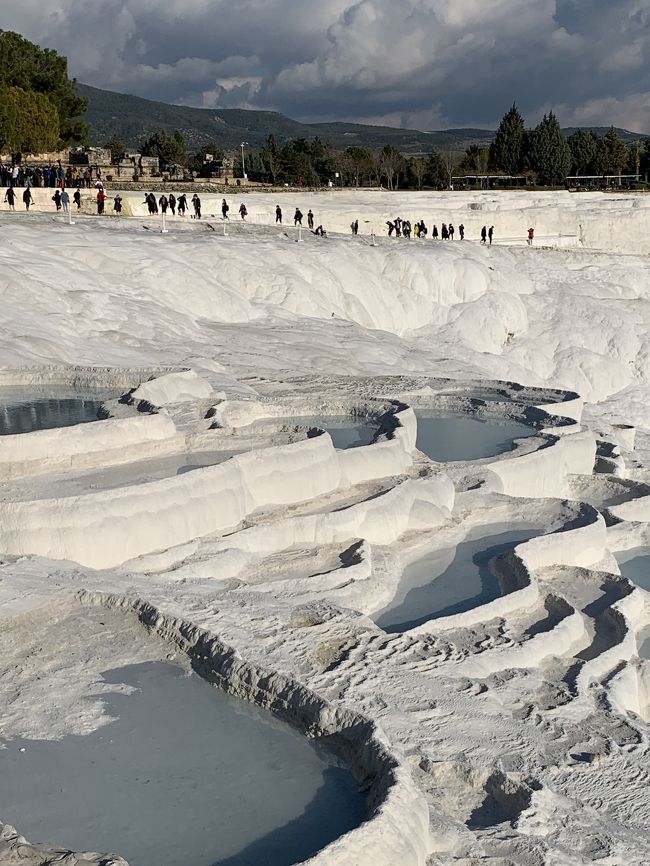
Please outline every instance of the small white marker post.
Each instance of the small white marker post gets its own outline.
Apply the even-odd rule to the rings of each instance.
[[[71,226],[75,224],[75,223],[72,219],[72,210],[70,204],[68,207],[68,224]]]
[[[227,238],[228,234],[226,230],[226,220],[227,219],[223,218],[223,236]]]
[[[166,228],[166,216],[164,211],[161,211],[161,219],[162,223],[161,234],[168,233],[168,231]]]
[[[298,228],[298,238],[296,242],[302,242],[302,225],[300,224]]]
[[[369,244],[373,247],[376,246],[375,239],[375,234],[373,230],[371,233],[371,244]]]

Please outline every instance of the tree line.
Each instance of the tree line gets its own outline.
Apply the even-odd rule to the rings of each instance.
[[[555,114],[548,112],[534,129],[526,129],[523,118],[515,104],[501,120],[494,139],[486,154],[466,153],[466,164],[471,162],[471,167],[478,168],[482,160],[487,160],[487,167],[514,176],[527,174],[541,185],[561,185],[567,176],[597,176],[646,173],[650,168],[650,140],[633,142],[628,145],[621,139],[612,125],[603,137],[593,131],[579,130],[565,137]]]
[[[368,187],[382,184],[388,189],[448,189],[456,176],[483,176],[491,174],[526,178],[527,182],[545,186],[561,186],[570,175],[617,176],[621,174],[642,175],[650,172],[650,140],[625,143],[612,126],[603,136],[591,131],[579,130],[566,137],[552,111],[534,129],[526,129],[517,107],[513,106],[502,119],[493,142],[486,146],[472,145],[463,152],[433,149],[426,155],[409,157],[390,144],[377,151],[354,145],[342,151],[333,149],[317,137],[310,141],[302,137],[279,145],[271,134],[263,147],[245,153],[245,172],[250,180],[268,184],[313,187],[331,184],[349,187]],[[141,146],[142,155],[158,156],[163,170],[169,166],[183,166],[198,176],[208,177],[218,169],[224,154],[216,141],[190,156],[181,132],[170,134],[161,131],[147,139]],[[235,177],[244,176],[239,153],[234,161]],[[106,145],[118,152],[122,144],[114,139]]]

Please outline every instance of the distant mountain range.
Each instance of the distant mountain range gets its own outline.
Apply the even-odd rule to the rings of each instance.
[[[104,145],[115,133],[128,148],[134,148],[159,129],[168,132],[178,130],[185,136],[190,151],[215,142],[225,151],[233,151],[245,140],[250,148],[262,148],[268,135],[273,134],[280,145],[291,139],[318,137],[338,150],[357,145],[376,150],[390,143],[406,154],[426,154],[432,149],[461,151],[473,144],[482,145],[490,143],[495,135],[493,130],[468,128],[429,132],[407,129],[340,122],[324,123],[301,123],[274,111],[231,109],[202,109],[169,104],[78,84],[78,93],[90,100],[86,120],[90,127],[89,140],[92,145]],[[646,136],[619,129],[619,135],[625,140],[635,140]],[[601,135],[607,128],[594,128]],[[564,132],[576,131],[572,128]]]

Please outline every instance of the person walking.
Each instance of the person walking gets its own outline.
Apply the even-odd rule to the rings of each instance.
[[[57,188],[54,195],[52,197],[52,201],[54,201],[57,212],[61,210],[61,191]]]
[[[6,190],[4,199],[5,203],[8,203],[9,209],[15,211],[15,203],[16,195],[13,187],[10,187]]]
[[[168,205],[168,200],[167,196],[163,193],[160,198],[158,202],[163,215],[167,213]]]
[[[453,225],[454,224],[449,224],[448,229],[448,231],[449,239],[453,241],[454,237],[455,229]]]
[[[158,213],[158,206],[155,195],[151,192],[146,196],[145,203],[147,204],[148,208],[149,215],[154,215]]]
[[[390,238],[395,230],[395,226],[393,222],[391,221],[387,221],[386,224],[388,228],[388,235]]]
[[[187,199],[186,194],[182,193],[177,200],[177,204],[179,216],[184,217],[187,209]]]
[[[449,239],[449,234],[447,226],[445,223],[442,223],[441,232],[441,238],[443,241]]]
[[[438,226],[434,224],[432,230],[432,239],[434,240],[438,240],[439,238],[439,232],[437,227]]]
[[[489,245],[492,245],[494,232],[494,226],[490,226],[488,233]]]
[[[176,206],[176,198],[173,193],[170,193],[168,200],[169,208],[171,212],[172,216],[175,216]]]
[[[485,244],[486,243],[487,235],[487,227],[483,226],[481,230],[481,242]]]
[[[24,190],[22,197],[23,202],[28,212],[30,208],[30,205],[35,203],[33,197],[31,193],[31,189],[29,187]]]
[[[64,187],[61,192],[61,205],[64,213],[68,213],[69,211],[70,198],[68,192]]]
[[[222,218],[224,221],[228,219],[229,206],[225,198],[223,198],[222,201],[221,210],[222,214]]]
[[[81,195],[80,188],[77,188],[77,189],[73,195],[73,200],[76,205],[78,211],[81,207]]]
[[[97,204],[97,215],[104,215],[105,200],[106,196],[103,187],[99,187],[96,198]]]
[[[275,220],[276,224],[282,224],[282,212],[281,207],[277,204],[275,211]]]
[[[302,226],[302,221],[303,215],[299,208],[296,208],[294,215],[294,226],[298,225]],[[311,209],[308,215],[309,228],[312,229],[313,227],[313,215],[309,218],[309,214],[311,214]]]
[[[247,211],[246,205],[242,202],[239,209],[239,213],[243,221],[246,217],[248,212]]]
[[[465,233],[465,229],[464,224],[461,223],[458,228],[459,229],[460,241],[464,240]]]
[[[309,209],[307,217],[308,219],[308,226],[310,230],[313,229],[314,223],[314,217],[313,213],[311,209]],[[301,213],[301,217],[302,219],[302,215]]]
[[[122,198],[118,193],[114,198],[113,207],[114,212],[118,216],[122,213]]]
[[[194,209],[194,219],[201,219],[201,201],[197,193],[195,193],[192,198],[192,201]]]
[[[534,228],[532,227],[528,229],[528,234],[527,243],[529,246],[533,245],[534,237]]]
[[[358,236],[358,230],[359,226],[358,219],[355,219],[351,225],[352,234],[356,236],[357,234]]]

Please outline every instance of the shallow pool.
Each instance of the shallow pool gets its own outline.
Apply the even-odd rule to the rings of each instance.
[[[403,573],[394,599],[388,606],[373,617],[376,623],[387,632],[400,632],[413,628],[430,620],[463,612],[498,598],[502,594],[498,580],[490,568],[490,561],[495,557],[513,548],[518,544],[540,534],[541,529],[531,524],[519,523],[514,525],[500,524],[480,527],[472,531],[456,546],[432,549],[406,567]]]
[[[330,755],[268,713],[209,686],[201,678],[169,663],[148,662],[105,672],[104,680],[136,687],[132,695],[110,694],[104,698],[115,721],[88,736],[69,736],[60,741],[10,740],[0,754],[0,817],[17,827],[28,839],[73,849],[119,853],[133,866],[287,866],[307,858],[366,818],[366,801],[348,770],[338,767]]]
[[[650,550],[647,548],[635,548],[629,550],[616,552],[615,557],[617,561],[622,575],[644,589],[650,591]]]
[[[106,399],[117,396],[116,392],[96,391],[76,392],[68,388],[55,388],[39,389],[28,387],[22,389],[0,388],[0,435],[22,434],[41,430],[72,426],[97,420],[100,407]]]
[[[417,448],[436,462],[462,461],[489,458],[511,450],[515,439],[528,437],[536,435],[537,431],[530,426],[507,419],[484,419],[469,415],[455,414],[434,414],[416,410],[418,431],[417,436]]]
[[[650,659],[650,630],[646,629],[638,638],[638,657],[646,659]]]
[[[349,416],[313,417],[299,417],[288,419],[277,419],[288,427],[295,426],[317,428],[329,433],[335,448],[344,449],[367,445],[373,443],[379,424],[359,419],[357,420]]]

